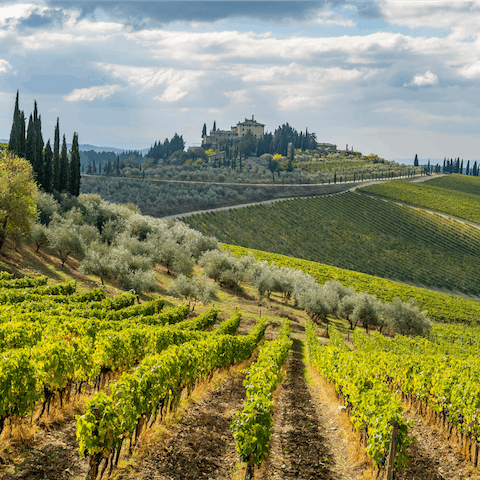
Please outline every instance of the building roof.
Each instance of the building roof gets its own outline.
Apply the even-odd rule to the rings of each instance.
[[[253,119],[248,119],[246,117],[244,122],[238,122],[237,125],[246,125],[250,126],[254,125],[257,126],[264,127],[265,125],[258,122]]]

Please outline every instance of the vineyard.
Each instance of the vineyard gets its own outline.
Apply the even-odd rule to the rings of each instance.
[[[276,295],[256,300],[253,288],[244,282],[240,297],[221,290],[216,307],[198,305],[194,316],[186,304],[163,297],[142,299],[129,292],[107,297],[104,287],[79,291],[73,282],[50,285],[45,276],[16,278],[4,272],[0,276],[0,345],[3,355],[0,372],[0,389],[3,399],[0,412],[0,456],[5,479],[88,478],[148,479],[154,471],[158,478],[221,478],[235,480],[243,478],[275,479],[279,470],[284,478],[316,478],[317,474],[327,479],[362,478],[365,471],[386,476],[394,468],[398,478],[412,478],[412,465],[432,460],[417,456],[408,403],[423,402],[423,411],[435,420],[446,417],[444,431],[465,451],[463,461],[453,450],[447,454],[466,478],[473,478],[479,428],[475,415],[479,408],[474,401],[462,402],[458,392],[469,391],[468,399],[479,398],[472,355],[479,354],[478,327],[434,326],[429,340],[388,339],[377,333],[348,332],[345,320],[333,316],[319,328],[290,299]],[[344,438],[355,433],[355,449],[364,453],[364,460],[355,459],[345,448]],[[324,380],[307,383],[305,365],[312,376],[319,375]],[[165,272],[159,276],[163,290],[172,279]],[[169,433],[163,433],[160,441],[151,439],[169,424]],[[397,453],[390,453],[394,425]],[[395,361],[394,355],[408,356],[410,363]],[[188,403],[195,394],[203,397],[197,405]],[[302,353],[302,345],[308,345],[309,364]],[[330,340],[318,337],[328,327]],[[418,353],[422,351],[422,364],[416,369]],[[455,391],[451,378],[461,386]],[[443,386],[436,380],[445,377]]]
[[[398,181],[361,187],[360,191],[403,202],[416,205],[450,214],[462,219],[468,220],[480,224],[480,179],[477,177],[455,174],[432,179],[427,182],[417,183]]]
[[[206,234],[215,236],[222,242],[301,258],[381,277],[446,291],[463,293],[472,296],[478,296],[480,291],[480,266],[478,254],[480,247],[480,231],[476,228],[408,207],[354,193],[307,199],[298,199],[228,211],[189,216],[184,221],[192,227]]]
[[[53,241],[58,214],[52,228],[39,226],[51,236],[51,244],[37,243],[42,234],[15,248],[10,238],[0,260],[0,476],[8,480],[72,479],[177,480],[205,478],[232,480],[322,478],[329,480],[402,479],[409,480],[478,479],[480,427],[479,376],[476,359],[480,350],[479,302],[305,260],[227,245],[223,247],[180,222],[156,220],[82,196],[79,205],[96,207],[63,212],[68,233],[79,232],[83,247],[65,257]],[[417,248],[415,260],[425,275],[433,271],[421,257],[432,244],[451,281],[476,288],[478,230],[361,194],[348,193],[330,197],[279,203],[279,208],[260,211],[267,229],[277,215],[287,232],[294,216],[286,208],[322,230],[322,215],[332,227],[328,232],[331,242],[346,247],[355,237],[365,252],[395,240],[392,256],[415,271],[410,255]],[[103,224],[96,215],[101,209],[124,219]],[[287,235],[273,228],[272,244],[286,242]],[[375,222],[367,223],[368,211],[375,212]]]

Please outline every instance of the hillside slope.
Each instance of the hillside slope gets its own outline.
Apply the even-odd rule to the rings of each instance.
[[[480,230],[476,228],[415,209],[356,193],[349,193],[319,198],[290,200],[266,206],[249,207],[244,209],[190,216],[183,221],[205,234],[216,236],[222,242],[287,255],[412,284],[475,296],[480,295],[480,261],[478,255],[480,247]]]

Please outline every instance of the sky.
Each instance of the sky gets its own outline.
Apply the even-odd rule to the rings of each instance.
[[[218,128],[227,129],[253,116],[271,132],[287,122],[299,131],[316,132],[318,141],[337,144],[338,148],[352,147],[365,154],[375,153],[386,159],[447,158],[479,159],[480,135],[480,1],[297,1],[78,1],[44,0],[22,1],[0,0],[0,138],[9,139],[16,92],[20,94],[20,108],[29,117],[36,99],[41,116],[44,140],[53,139],[57,116],[68,143],[77,131],[80,143],[139,150],[179,133],[189,146],[200,146],[203,123],[209,131],[215,121]]]

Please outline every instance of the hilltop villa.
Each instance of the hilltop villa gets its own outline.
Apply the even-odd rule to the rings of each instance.
[[[202,138],[202,145],[212,145],[212,147],[216,146],[218,141],[224,139],[230,140],[234,143],[238,142],[250,130],[256,139],[264,137],[264,129],[265,125],[254,120],[253,114],[251,119],[245,118],[245,122],[238,122],[236,126],[232,126],[230,130],[222,130],[218,129],[214,130],[210,130],[210,135],[204,135]]]

